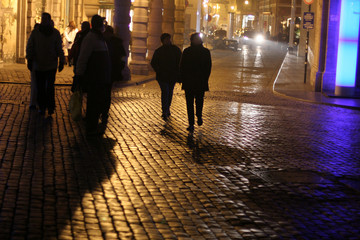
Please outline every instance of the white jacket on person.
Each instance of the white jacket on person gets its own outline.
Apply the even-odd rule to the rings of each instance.
[[[77,28],[72,30],[71,32],[71,28],[67,27],[64,32],[64,38],[65,40],[64,45],[66,49],[71,49],[72,46],[74,42],[76,35],[78,31],[78,29]]]

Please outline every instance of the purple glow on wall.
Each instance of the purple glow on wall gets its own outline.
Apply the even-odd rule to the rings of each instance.
[[[359,32],[360,12],[360,0],[342,0],[341,3],[340,18],[339,35],[338,50],[337,55],[336,78],[336,86],[347,87],[354,87],[356,80],[356,76],[358,45]]]

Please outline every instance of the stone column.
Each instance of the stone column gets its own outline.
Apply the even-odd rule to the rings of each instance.
[[[185,10],[185,0],[175,0],[175,17],[174,30],[174,34],[173,41],[175,45],[176,45],[181,49],[183,48],[184,38],[184,31],[185,23],[184,25],[185,16],[184,18]]]
[[[54,22],[55,27],[59,28],[59,26],[61,18],[61,0],[53,0],[53,10],[51,14],[52,18],[52,19]]]
[[[35,12],[33,0],[28,0],[27,3],[27,14],[26,31],[26,39],[28,39],[32,30],[34,25],[35,25]]]
[[[25,51],[27,42],[26,33],[27,29],[26,28],[27,21],[26,17],[27,13],[26,8],[26,2],[24,1],[18,1],[17,18],[17,25],[16,46],[16,62],[21,63],[25,63]]]
[[[148,16],[149,0],[135,0],[133,3],[134,10],[133,23],[132,39],[131,52],[131,57],[130,68],[133,74],[146,75],[148,74],[148,65],[146,61],[147,46],[148,28],[147,30],[148,24]]]
[[[81,26],[81,23],[83,19],[83,15],[82,6],[83,1],[81,0],[75,0],[74,7],[74,20],[79,30],[80,30]]]
[[[131,77],[130,70],[127,63],[128,63],[129,50],[130,36],[129,23],[130,25],[130,16],[131,0],[115,0],[114,3],[115,8],[114,21],[114,26],[115,34],[120,37],[123,41],[123,45],[125,49],[127,54],[126,61],[126,65],[122,73],[123,77],[123,80],[130,80]]]
[[[292,48],[293,48],[294,44],[293,45],[294,41],[294,35],[295,21],[296,5],[296,0],[292,0],[291,5],[291,20],[290,24],[289,39],[289,47]]]
[[[230,39],[233,38],[234,31],[235,19],[235,13],[233,12],[229,12],[228,14],[229,22],[228,31],[227,35],[229,35],[226,37]]]
[[[162,31],[162,0],[151,0],[150,5],[149,23],[148,30],[149,34],[148,39],[148,55],[147,60],[151,60],[152,57],[154,52],[157,48],[161,46],[160,35],[161,37]]]
[[[175,9],[174,0],[164,0],[163,3],[163,13],[162,32],[165,33],[169,33],[172,37],[174,33],[174,25],[175,17],[174,19]]]

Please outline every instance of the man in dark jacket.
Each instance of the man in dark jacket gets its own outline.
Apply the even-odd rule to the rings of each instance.
[[[194,99],[196,104],[196,110],[197,122],[200,127],[203,123],[202,114],[204,99],[205,91],[209,90],[208,82],[211,71],[211,67],[212,65],[210,52],[207,48],[203,47],[202,40],[199,33],[195,33],[190,36],[191,46],[185,49],[182,56],[180,64],[180,73],[182,84],[182,89],[185,90],[189,127],[187,128],[190,132],[194,132]]]
[[[151,61],[151,65],[156,73],[156,78],[158,82],[161,89],[162,116],[165,121],[170,115],[170,108],[173,94],[173,90],[176,82],[179,81],[179,66],[181,55],[181,49],[171,43],[171,35],[167,33],[163,33],[160,38],[162,43],[162,46],[155,50]]]
[[[94,15],[91,20],[92,29],[91,30],[82,41],[80,52],[77,62],[75,78],[79,79],[87,89],[86,129],[87,135],[89,137],[95,137],[103,134],[106,128],[106,122],[102,122],[102,125],[97,125],[101,115],[104,114],[104,110],[107,104],[106,97],[111,91],[111,62],[107,46],[103,34],[105,28],[104,23],[104,18],[98,15]]]
[[[49,13],[43,13],[39,27],[33,30],[28,40],[26,48],[26,56],[28,64],[28,69],[31,71],[35,71],[35,75],[37,88],[37,98],[40,114],[44,115],[47,108],[49,115],[53,114],[55,109],[55,90],[54,85],[57,68],[58,67],[59,72],[63,71],[65,59],[62,47],[62,40],[59,31],[55,29]]]

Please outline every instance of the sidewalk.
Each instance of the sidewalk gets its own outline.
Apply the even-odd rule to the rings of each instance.
[[[311,90],[310,83],[304,84],[304,58],[295,56],[288,53],[285,58],[273,86],[273,92],[278,95],[284,96],[298,100],[314,103],[330,105],[334,106],[350,108],[355,109],[360,109],[360,99],[342,98],[328,97],[319,92],[315,92]],[[308,82],[309,77],[308,75],[307,82]],[[310,71],[308,67],[308,72]]]
[[[4,64],[0,64],[0,83],[23,84],[30,84],[30,73],[25,64],[19,64],[13,63],[15,64],[2,63]],[[137,75],[131,74],[131,80],[118,82],[114,84],[114,88],[121,88],[130,86],[137,85],[150,81],[155,80],[155,72],[150,72],[148,76]],[[55,85],[60,86],[71,86],[72,82],[73,72],[73,67],[65,66],[64,70],[56,75]]]
[[[269,76],[275,76],[278,68],[257,69],[256,53],[252,52],[249,59],[244,60],[236,54],[231,55],[224,52],[218,55],[217,67],[213,69],[214,95],[207,97],[203,118],[205,123],[190,135],[187,130],[185,95],[178,89],[173,98],[172,115],[166,123],[161,117],[161,94],[157,84],[116,90],[111,101],[110,116],[105,134],[97,139],[87,139],[85,121],[72,121],[68,108],[71,93],[72,69],[67,67],[57,76],[55,92],[56,110],[52,117],[46,117],[29,108],[30,88],[30,75],[25,65],[15,64],[0,66],[0,103],[0,239],[91,239],[180,240],[289,239],[360,239],[359,203],[360,167],[358,163],[360,148],[360,112],[328,107],[318,107],[278,98],[268,91]],[[267,89],[259,94],[233,94],[237,85],[253,81],[254,72],[259,75],[259,83],[250,86],[247,91]],[[284,57],[281,53],[272,58],[259,56],[264,65],[278,66]],[[128,86],[151,80],[151,76],[132,76],[132,80],[123,84]],[[245,67],[251,69],[239,80],[224,84],[224,79],[230,79]],[[301,109],[287,113],[300,105]],[[221,67],[232,62],[229,68]]]

